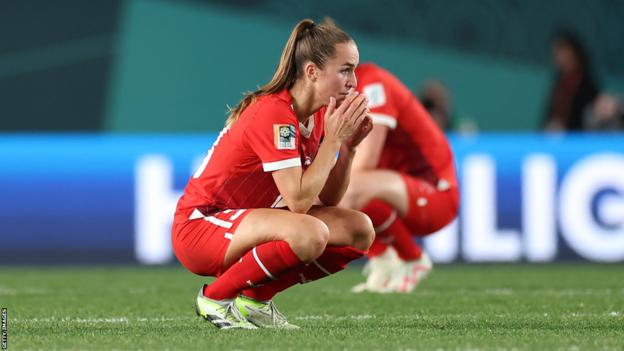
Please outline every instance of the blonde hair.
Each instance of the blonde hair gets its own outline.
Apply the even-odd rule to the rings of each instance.
[[[297,79],[303,75],[304,64],[309,61],[322,69],[327,59],[335,56],[335,45],[352,41],[351,37],[343,31],[330,19],[326,18],[321,24],[316,24],[310,19],[301,20],[293,29],[282,53],[279,63],[271,80],[254,92],[246,93],[243,99],[233,108],[229,109],[229,115],[225,123],[228,127],[235,123],[243,110],[256,100],[259,96],[276,93],[292,87]]]

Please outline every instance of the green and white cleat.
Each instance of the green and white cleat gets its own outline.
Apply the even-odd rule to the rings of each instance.
[[[221,329],[257,329],[256,326],[246,320],[239,312],[234,304],[234,300],[227,300],[219,301],[208,298],[203,295],[203,287],[201,288],[197,297],[195,306],[197,315],[211,322],[212,324]]]
[[[263,328],[292,329],[299,329],[299,327],[288,322],[284,315],[279,312],[272,300],[266,302],[253,299],[240,295],[234,301],[235,308],[236,307],[241,315],[256,326]]]

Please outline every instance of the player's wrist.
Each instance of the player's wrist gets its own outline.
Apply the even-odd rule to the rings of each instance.
[[[329,146],[327,147],[332,147],[336,149],[336,151],[340,150],[342,143],[342,142],[340,139],[332,137],[329,137],[324,139],[322,144],[325,145]]]
[[[353,157],[355,155],[357,146],[352,146],[350,143],[346,142],[344,143],[342,143],[340,150],[342,155],[344,153],[345,156],[349,156]]]

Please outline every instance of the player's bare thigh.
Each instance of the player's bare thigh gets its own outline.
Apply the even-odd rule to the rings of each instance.
[[[225,254],[224,263],[227,268],[255,246],[271,241],[282,240],[287,242],[295,254],[304,262],[312,261],[320,255],[326,246],[329,233],[328,227],[320,220],[310,215],[294,213],[284,209],[252,209],[242,220],[236,229],[231,242]]]
[[[347,246],[351,246],[364,251],[368,250],[373,240],[375,235],[373,226],[368,216],[358,211],[334,206],[314,206],[309,210],[308,214],[317,218],[324,222],[329,227],[329,232],[328,245]]]
[[[355,209],[361,209],[367,203],[374,198],[383,200],[395,208],[400,216],[405,216],[409,209],[408,201],[409,197],[406,185],[401,176],[398,172],[390,170],[369,170],[354,172],[351,177],[349,188],[345,196],[345,200],[341,204],[347,207]]]

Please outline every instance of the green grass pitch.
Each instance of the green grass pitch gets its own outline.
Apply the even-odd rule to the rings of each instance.
[[[98,267],[94,268],[48,267],[0,267],[0,306],[7,308],[8,350],[324,350],[624,350],[624,265],[559,265],[460,265],[438,266],[430,278],[410,295],[350,294],[348,289],[362,278],[357,267],[321,281],[295,287],[276,298],[276,303],[292,323],[300,325],[300,330],[220,331],[194,315],[193,301],[203,279],[176,267]]]

